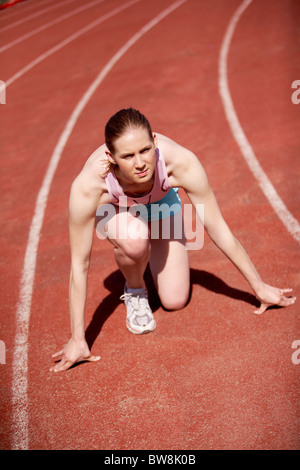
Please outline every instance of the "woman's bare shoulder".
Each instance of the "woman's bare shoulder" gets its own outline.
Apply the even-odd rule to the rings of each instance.
[[[108,160],[107,161],[106,151],[107,149],[105,145],[102,145],[94,151],[86,161],[83,167],[82,172],[85,173],[90,173],[88,174],[94,173],[103,177],[105,176],[105,172],[107,168],[107,164]]]
[[[192,154],[192,152],[182,145],[168,137],[164,135],[157,133],[155,133],[157,141],[157,145],[158,147],[162,152],[164,156],[164,158],[167,162],[171,159],[178,158],[182,157],[183,154]]]
[[[107,192],[105,180],[105,174],[107,167],[106,146],[102,145],[93,152],[86,161],[82,169],[73,182],[72,187],[76,187],[80,191],[84,192],[85,194],[94,193],[99,193],[99,197],[103,192]]]
[[[178,143],[164,135],[156,133],[157,145],[159,149],[162,152],[167,168],[169,167],[173,169],[179,166],[182,170],[183,165],[193,157],[194,153],[182,145]]]
[[[191,173],[195,174],[199,180],[205,178],[205,171],[198,158],[193,152],[182,145],[167,137],[160,134],[156,134],[158,148],[162,151],[167,170],[171,184],[177,186],[182,187],[185,185],[184,176]]]
[[[158,147],[161,148],[175,147],[173,146],[176,145],[176,142],[165,135],[156,132],[154,133],[153,133],[156,138]]]

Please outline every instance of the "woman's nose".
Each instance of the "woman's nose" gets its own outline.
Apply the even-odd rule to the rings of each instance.
[[[137,155],[135,159],[135,166],[138,168],[143,168],[145,164],[142,158],[142,156],[138,155]]]

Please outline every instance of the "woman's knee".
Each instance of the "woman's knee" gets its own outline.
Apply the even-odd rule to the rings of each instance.
[[[132,239],[128,238],[123,240],[114,241],[118,250],[124,255],[129,258],[137,261],[145,258],[150,256],[150,243],[148,239],[141,239],[143,238],[136,239]]]
[[[184,309],[187,304],[189,299],[189,291],[187,290],[185,291],[179,292],[177,291],[172,294],[169,290],[168,295],[160,296],[160,298],[162,305],[164,309],[172,311]]]

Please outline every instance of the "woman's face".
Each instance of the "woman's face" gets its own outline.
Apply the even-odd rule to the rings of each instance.
[[[147,129],[141,127],[139,128],[130,128],[120,137],[114,141],[114,154],[107,152],[108,157],[110,161],[118,166],[117,171],[118,178],[125,184],[135,184],[148,183],[152,180],[154,173],[156,161],[155,153],[156,139],[151,140]]]

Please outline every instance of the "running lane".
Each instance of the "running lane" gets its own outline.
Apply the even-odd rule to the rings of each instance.
[[[300,66],[298,58],[298,54],[300,39],[300,7],[297,1],[284,2],[268,0],[264,2],[253,1],[243,15],[231,46],[229,58],[229,84],[237,114],[244,130],[261,165],[289,210],[299,222],[300,218],[299,193],[295,191],[300,177],[300,162],[298,156],[300,141],[299,127],[300,123],[300,107],[292,102],[292,94],[296,91],[292,88],[292,84],[300,75]],[[272,11],[272,21],[267,20]],[[261,19],[257,24],[257,18],[261,14]]]
[[[107,243],[95,239],[86,314],[87,336],[94,353],[102,355],[100,363],[80,365],[64,374],[50,374],[51,356],[69,338],[68,297],[69,260],[67,224],[67,203],[70,184],[91,151],[102,143],[104,125],[108,116],[121,107],[132,105],[139,108],[149,116],[155,130],[166,134],[192,149],[203,162],[229,224],[257,265],[263,277],[270,283],[294,286],[298,248],[277,219],[241,156],[229,129],[218,92],[218,59],[224,32],[240,1],[203,1],[189,0],[140,39],[117,63],[96,91],[80,116],[63,152],[51,189],[40,239],[29,330],[28,413],[28,447],[32,449],[116,449],[295,448],[299,445],[297,421],[297,366],[291,362],[291,344],[297,337],[296,306],[285,311],[276,309],[256,318],[252,313],[255,302],[243,280],[207,238],[201,252],[190,252],[193,289],[190,304],[181,312],[167,313],[161,309],[148,277],[151,300],[158,324],[156,332],[140,338],[129,334],[125,326],[124,308],[118,300],[123,288],[123,281],[113,262],[113,255]],[[5,390],[0,403],[8,415],[3,421],[2,448],[9,448],[16,439],[12,432],[10,413],[17,414],[17,405],[11,408],[11,365],[18,286],[36,196],[55,145],[73,109],[100,70],[120,47],[146,23],[172,2],[141,2],[126,10],[52,56],[11,86],[11,106],[6,105],[5,162],[3,169],[5,223],[2,232],[4,295],[2,337],[8,345],[7,366],[1,368]],[[246,12],[233,40],[234,52],[243,54],[250,43],[258,58],[260,51],[253,44],[255,36],[246,30],[247,19]],[[262,20],[261,14],[248,9],[258,25]],[[250,125],[245,112],[242,125]]]

